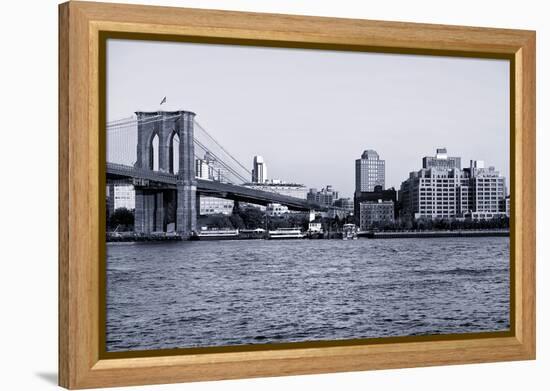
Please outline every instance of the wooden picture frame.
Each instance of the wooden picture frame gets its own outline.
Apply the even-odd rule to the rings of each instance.
[[[303,374],[535,359],[535,33],[531,31],[282,15],[82,2],[70,2],[59,5],[59,384],[69,389]],[[180,354],[104,358],[101,353],[101,325],[104,320],[101,309],[101,258],[105,256],[103,248],[104,200],[101,196],[103,167],[100,136],[105,118],[99,101],[105,85],[100,82],[99,60],[102,55],[101,35],[106,32],[142,36],[157,36],[159,40],[191,40],[195,42],[235,42],[265,46],[327,48],[346,50],[510,59],[510,86],[512,90],[511,131],[511,188],[513,195],[511,222],[511,332],[501,335],[446,336],[427,338],[402,338],[336,345],[306,344],[269,349],[199,352]]]

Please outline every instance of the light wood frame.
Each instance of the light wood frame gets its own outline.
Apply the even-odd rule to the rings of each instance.
[[[59,384],[70,389],[302,374],[531,359],[535,357],[535,33],[530,31],[312,17],[80,2],[71,2],[59,5]],[[104,171],[101,152],[100,89],[98,63],[100,36],[102,31],[148,34],[161,34],[165,37],[194,37],[198,39],[239,40],[265,45],[289,47],[338,47],[347,50],[506,58],[511,60],[511,158],[512,221],[511,230],[511,332],[503,336],[478,336],[474,338],[437,338],[430,340],[417,339],[323,347],[302,345],[298,347],[271,350],[218,352],[146,357],[102,358],[99,349],[101,312],[99,307],[101,247],[105,237],[101,236],[101,175]]]

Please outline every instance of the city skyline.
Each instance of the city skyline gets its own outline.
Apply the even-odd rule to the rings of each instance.
[[[354,162],[365,149],[375,149],[386,162],[386,187],[399,188],[400,184],[419,164],[420,159],[431,154],[435,148],[446,146],[452,155],[460,156],[465,160],[484,160],[509,178],[509,155],[508,62],[499,60],[362,53],[351,53],[307,50],[109,40],[108,45],[108,120],[127,117],[135,111],[180,108],[196,112],[198,121],[213,134],[248,168],[254,155],[262,155],[269,164],[271,177],[304,184],[308,187],[320,187],[331,184],[347,197],[352,197],[354,188]],[[168,103],[159,108],[159,101],[166,95]]]
[[[423,169],[435,167],[436,159],[443,155],[445,160],[453,164],[448,168],[456,167],[461,170],[467,168],[471,165],[475,165],[480,164],[485,165],[485,161],[481,159],[472,159],[468,161],[466,166],[462,166],[461,156],[451,157],[447,156],[446,147],[436,148],[436,156],[423,156],[419,158]],[[278,178],[271,178],[266,175],[260,183],[264,183],[273,182],[283,184],[294,184],[294,182]],[[409,175],[401,180],[400,186],[388,186],[380,185],[383,190],[393,188],[397,191],[400,189],[402,183],[409,179]],[[356,190],[354,193],[358,192],[357,187],[363,180],[362,176],[357,176],[358,164],[357,162],[363,159],[356,159],[356,185]],[[319,187],[302,184],[310,190],[316,192]],[[326,183],[321,190],[334,187],[331,183]],[[500,172],[499,168],[488,163],[487,168],[493,168],[497,171]],[[362,157],[368,152],[378,155],[375,150],[369,150],[363,152]],[[373,183],[372,187],[364,190],[372,192],[375,187]],[[343,195],[339,198],[353,198],[353,193],[351,196]],[[416,168],[412,168],[408,175],[416,172]],[[263,165],[264,169],[267,164],[262,158],[261,164]],[[256,158],[259,156],[255,156],[253,165],[256,165]],[[503,176],[506,184],[508,179],[506,176]],[[382,168],[385,175],[385,168],[383,163]]]
[[[283,192],[282,194],[300,198],[306,198],[305,189],[308,189],[307,200],[323,205],[332,205],[337,199],[351,199],[365,192],[376,193],[375,186],[364,190],[363,192],[356,190],[354,197],[340,196],[338,191],[329,183],[319,191],[316,187],[310,187],[273,178],[269,178],[266,174],[266,163],[261,156],[255,155],[253,161],[253,175],[252,182],[243,185],[250,187],[255,187],[269,191],[268,187],[283,188],[290,186],[298,186],[305,191],[302,197],[290,192]],[[466,167],[462,167],[461,158],[448,156],[446,148],[437,148],[435,156],[423,156],[421,172],[429,169],[448,170],[456,169],[460,172],[476,170],[481,172],[489,170],[499,174],[499,170],[489,164],[486,168],[484,160],[471,160]],[[134,197],[129,197],[127,188],[131,185],[114,186],[114,208],[123,207],[133,210],[133,206],[127,206],[134,203]],[[213,169],[205,160],[196,158],[195,163],[195,174],[196,178],[218,181],[221,179],[213,174]],[[360,184],[364,179],[362,175],[357,175],[357,171],[361,165],[359,158],[356,162],[356,181]],[[374,155],[378,160],[378,154],[373,150],[369,150],[362,153],[362,158],[366,158],[366,155]],[[504,186],[503,197],[510,196],[506,185],[506,178],[502,177]],[[412,178],[409,176],[403,180],[399,188],[393,189],[397,192],[402,189],[403,185]],[[417,171],[411,171],[410,175],[417,176]],[[387,189],[380,184],[382,191]]]

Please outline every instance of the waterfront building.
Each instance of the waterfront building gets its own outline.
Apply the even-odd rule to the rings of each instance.
[[[360,224],[360,203],[367,201],[376,201],[380,200],[385,201],[392,201],[395,209],[394,214],[398,213],[397,212],[397,194],[396,189],[392,188],[384,190],[381,185],[376,185],[373,191],[365,192],[355,192],[354,197],[353,207],[353,211],[354,217],[356,224]]]
[[[271,203],[267,205],[266,210],[266,214],[271,217],[276,216],[280,216],[289,212],[289,211],[288,207],[277,203]]]
[[[339,197],[338,191],[334,190],[331,185],[327,185],[327,186],[319,191],[315,188],[311,188],[307,194],[307,200],[324,206],[331,206]]]
[[[267,171],[266,164],[262,156],[256,155],[253,159],[252,178],[252,182],[255,183],[263,183],[267,181]]]
[[[355,192],[372,192],[376,186],[385,187],[385,161],[380,159],[378,153],[373,150],[365,150],[361,156],[361,158],[355,161]]]
[[[461,172],[458,168],[449,169],[435,168],[423,169],[417,172],[411,172],[408,179],[402,183],[400,191],[401,216],[407,219],[430,218],[449,218],[458,217],[459,213],[459,205],[461,201],[467,205],[468,189],[463,195],[461,192]]]
[[[200,205],[200,215],[212,215],[216,214],[231,215],[233,210],[234,205],[234,201],[232,200],[214,197],[201,196],[199,201]]]
[[[464,175],[468,177],[471,196],[470,197],[471,204],[468,208],[473,212],[485,212],[496,213],[500,212],[505,215],[505,211],[501,210],[502,200],[506,200],[506,191],[505,178],[493,167],[484,168],[484,161],[477,161],[471,160],[469,168],[464,169]]]
[[[470,161],[470,167],[460,170],[460,158],[448,157],[445,149],[438,149],[436,156],[432,158],[424,157],[423,162],[423,168],[416,172],[411,172],[408,179],[402,183],[399,193],[399,200],[401,208],[400,217],[407,219],[432,218],[448,219],[455,218],[488,219],[506,215],[500,209],[506,192],[505,185],[505,178],[493,167],[485,168],[483,161]]]
[[[360,230],[363,231],[370,229],[377,225],[382,225],[385,223],[394,223],[395,206],[393,201],[385,201],[381,199],[374,201],[365,201],[360,203]]]
[[[135,191],[133,185],[115,185],[113,191],[114,189],[113,196],[113,209],[115,210],[121,208],[125,208],[129,210],[135,210]]]

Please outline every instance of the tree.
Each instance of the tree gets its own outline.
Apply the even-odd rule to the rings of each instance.
[[[207,225],[209,228],[224,229],[229,229],[233,228],[232,222],[231,221],[229,217],[221,214],[217,214],[219,215],[212,215],[208,217],[208,220]]]
[[[263,228],[265,224],[264,213],[260,209],[253,207],[239,209],[238,214],[242,220],[246,228],[250,229]]]
[[[115,229],[119,226],[133,227],[134,223],[134,210],[130,210],[126,208],[117,208],[114,212],[109,219],[109,227]]]
[[[243,220],[240,215],[236,214],[234,214],[230,216],[229,219],[233,228],[237,229],[241,229],[245,228],[245,224]]]

